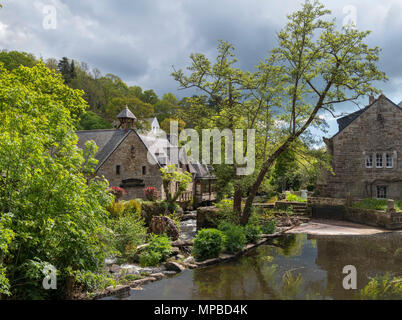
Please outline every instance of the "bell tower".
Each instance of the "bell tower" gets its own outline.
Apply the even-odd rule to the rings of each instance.
[[[134,122],[136,119],[135,115],[131,112],[127,106],[126,106],[124,110],[120,113],[117,116],[120,122],[118,129],[123,128],[127,131],[130,129],[134,128]]]

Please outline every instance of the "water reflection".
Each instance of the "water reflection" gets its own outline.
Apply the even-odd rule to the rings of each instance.
[[[365,236],[309,236],[301,234],[287,236],[276,240],[270,245],[262,245],[236,261],[200,269],[186,271],[180,275],[145,286],[143,291],[132,291],[130,299],[358,299],[360,290],[367,284],[370,278],[390,271],[397,275],[401,275],[401,258],[397,251],[402,245],[402,235],[398,232]],[[357,269],[357,282],[358,290],[345,290],[341,284],[345,276],[342,272],[344,265],[354,265]]]

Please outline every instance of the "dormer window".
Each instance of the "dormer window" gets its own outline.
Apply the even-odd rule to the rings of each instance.
[[[393,155],[389,153],[387,153],[386,156],[386,167],[389,168],[393,168]]]
[[[379,153],[377,153],[376,156],[376,168],[382,168],[383,166],[383,155]]]

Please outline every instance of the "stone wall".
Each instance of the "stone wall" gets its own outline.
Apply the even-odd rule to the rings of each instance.
[[[349,199],[333,198],[323,198],[315,197],[313,198],[308,198],[307,205],[307,210],[313,218],[339,220],[344,220],[367,225],[389,229],[398,229],[402,228],[402,212],[396,212],[392,200],[389,201],[389,207],[386,211],[357,208],[352,207],[348,205]]]
[[[123,180],[130,179],[137,179],[144,182],[138,186],[126,187],[123,186],[127,193],[122,199],[133,199],[138,198],[145,199],[144,188],[149,187],[155,187],[158,191],[159,199],[165,199],[165,193],[163,189],[162,179],[159,164],[154,164],[149,162],[147,156],[148,150],[136,133],[132,131],[121,144],[117,148],[113,153],[97,171],[96,175],[100,176],[104,175],[109,182],[111,186],[121,186]],[[186,190],[191,192],[193,188],[193,183],[191,182]],[[116,166],[120,166],[120,174],[116,174]],[[175,186],[171,184],[171,191],[174,192]],[[145,167],[145,174],[143,174],[143,167]],[[183,171],[180,167],[178,170]]]
[[[402,110],[396,106],[384,96],[380,96],[370,107],[340,132],[326,142],[328,151],[332,156],[332,165],[335,175],[328,172],[324,173],[317,183],[317,189],[320,196],[328,196],[336,198],[344,198],[349,191],[354,198],[377,197],[376,191],[378,186],[387,186],[387,198],[402,200]],[[383,168],[376,168],[375,153],[383,153]],[[393,154],[393,168],[386,168],[385,153]],[[368,154],[373,154],[373,168],[366,168],[365,159]]]

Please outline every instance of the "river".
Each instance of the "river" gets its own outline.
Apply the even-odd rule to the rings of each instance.
[[[287,235],[277,239],[273,243],[258,247],[236,260],[222,264],[191,270],[186,270],[182,273],[144,286],[143,290],[131,290],[128,300],[154,299],[158,300],[225,299],[358,299],[360,290],[367,284],[371,277],[388,272],[392,272],[397,275],[401,275],[402,257],[396,253],[397,249],[402,248],[402,234],[397,232],[366,235],[334,235],[330,236],[299,234]],[[345,290],[342,285],[345,275],[342,268],[347,265],[352,265],[356,267],[357,273],[357,289]]]

